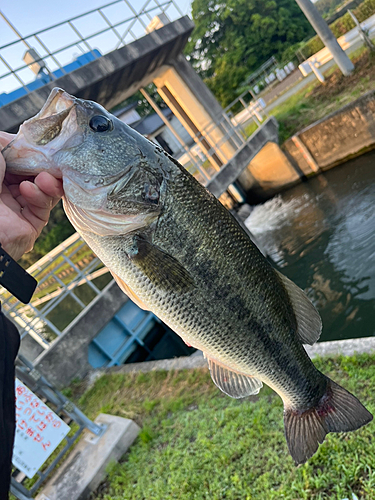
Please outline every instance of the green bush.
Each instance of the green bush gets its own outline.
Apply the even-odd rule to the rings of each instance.
[[[337,39],[355,27],[355,24],[349,13],[347,13],[330,25],[330,28]],[[366,0],[358,6],[353,12],[359,22],[362,22],[375,13],[375,0]],[[324,45],[320,38],[316,35],[302,46],[300,49],[305,58],[308,58],[323,48]]]

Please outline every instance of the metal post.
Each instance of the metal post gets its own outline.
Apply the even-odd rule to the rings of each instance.
[[[313,61],[309,60],[308,62],[311,69],[317,78],[321,83],[323,83],[325,82],[325,78],[324,76],[315,65],[315,60]]]
[[[73,24],[71,21],[68,21],[68,23],[66,23],[70,26],[80,39],[81,41],[88,49],[94,57],[95,59],[98,57],[95,53],[93,49],[87,41]]]
[[[121,39],[116,46],[115,49],[119,48],[120,46],[123,42],[125,37],[126,37],[127,33],[130,33],[135,41],[136,37],[132,31],[131,29],[134,25],[138,19],[137,15],[132,21],[121,37]],[[142,6],[141,11],[144,11],[150,2],[150,0],[147,0],[145,4]]]
[[[146,91],[143,87],[139,90],[164,123],[177,139],[183,147],[186,152],[193,163],[193,164],[203,176],[206,180],[210,180],[210,176],[196,163],[194,158],[184,141],[171,125],[162,112],[156,103]]]
[[[363,30],[361,25],[356,17],[353,12],[349,9],[347,11],[350,15],[355,23],[358,29],[359,34],[363,40],[366,46],[373,52],[375,49],[375,47],[371,40],[364,30]]]
[[[98,12],[107,24],[112,30],[120,41],[121,43],[122,41],[121,35],[118,32],[113,26],[107,17],[101,10],[102,9],[98,9]]]
[[[318,35],[331,53],[334,59],[344,76],[350,75],[354,69],[354,65],[344,51],[340,46],[332,32],[325,21],[322,17],[313,3],[309,0],[295,0]]]
[[[7,67],[14,76],[20,83],[27,93],[30,93],[30,91],[26,85],[23,81],[18,75],[7,62],[0,54],[0,59],[3,64]]]
[[[0,9],[0,15],[3,19],[8,25],[12,30],[26,46],[27,47],[30,49],[32,48],[26,41],[18,31],[9,20],[3,13]]]
[[[47,47],[37,35],[34,35],[34,37],[41,46],[47,53],[52,59],[58,67],[63,73],[63,74],[67,74],[66,70],[61,65],[55,56],[51,53]],[[52,72],[49,71],[49,74],[53,77],[51,78],[56,79]]]

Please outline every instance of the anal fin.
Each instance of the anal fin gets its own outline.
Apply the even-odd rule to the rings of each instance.
[[[215,361],[210,358],[206,355],[209,368],[212,379],[216,386],[223,392],[229,396],[237,399],[252,395],[258,394],[263,385],[261,381],[257,378],[239,373],[226,366]]]
[[[144,310],[149,310],[149,309],[129,287],[124,281],[111,271],[111,273],[116,282],[120,288],[129,298],[131,300],[139,307]]]

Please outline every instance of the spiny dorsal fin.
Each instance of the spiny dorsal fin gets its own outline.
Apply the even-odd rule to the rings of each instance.
[[[282,282],[289,296],[293,308],[297,323],[297,333],[302,343],[312,345],[319,339],[322,328],[322,322],[318,312],[304,292],[294,283],[282,274],[276,271]]]
[[[261,381],[257,378],[241,374],[213,360],[205,355],[207,359],[210,372],[213,381],[220,390],[232,398],[241,398],[252,395],[258,394],[263,385]]]
[[[124,281],[111,271],[111,273],[116,282],[120,288],[129,298],[131,300],[139,307],[144,310],[150,310],[128,286]]]
[[[169,289],[171,288],[177,292],[184,292],[194,287],[194,283],[193,279],[189,273],[179,261],[169,254],[152,243],[140,237],[135,237],[135,252],[128,254],[134,264],[138,266],[154,285],[162,289]]]

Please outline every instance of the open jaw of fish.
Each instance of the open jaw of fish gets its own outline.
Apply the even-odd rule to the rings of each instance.
[[[283,398],[285,434],[290,452],[297,464],[304,462],[315,453],[327,433],[355,430],[371,421],[372,416],[354,396],[317,370],[307,355],[302,344],[312,344],[318,340],[322,328],[319,315],[305,294],[292,282],[272,268],[235,220],[215,198],[166,153],[113,116],[98,104],[76,98],[59,89],[54,89],[39,114],[23,124],[16,138],[3,151],[9,171],[33,175],[45,169],[64,180],[64,208],[72,224],[109,269],[122,289],[140,307],[154,312],[189,344],[205,352],[213,382],[228,396],[239,398],[258,393],[265,382]]]

